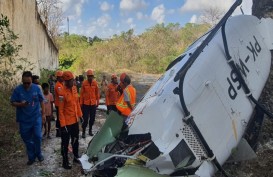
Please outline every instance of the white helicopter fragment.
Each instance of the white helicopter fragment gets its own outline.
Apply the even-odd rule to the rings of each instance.
[[[116,113],[111,112],[101,130],[91,141],[86,152],[80,159],[84,171],[95,177],[103,176],[108,177],[144,177],[181,176],[210,177],[219,169],[225,176],[228,176],[221,167],[228,159],[243,137],[255,107],[258,107],[271,116],[257,101],[267,80],[270,71],[271,59],[271,51],[273,47],[273,38],[272,34],[273,24],[273,19],[261,19],[248,15],[230,16],[237,6],[241,4],[242,0],[237,0],[219,23],[213,29],[198,40],[183,54],[173,61],[168,67],[166,71],[144,96],[126,121],[128,128],[124,128],[123,118]]]

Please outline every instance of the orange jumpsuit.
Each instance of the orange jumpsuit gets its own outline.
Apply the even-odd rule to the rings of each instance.
[[[118,102],[119,96],[120,96],[118,91],[117,90],[117,86],[119,85],[111,83],[109,84],[108,84],[106,92],[106,105],[116,105],[117,100]]]
[[[118,85],[113,83],[109,83],[111,84],[108,84],[106,91],[106,101],[105,99],[107,108],[107,113],[108,115],[110,111],[117,111],[116,104],[119,98],[120,94],[120,93],[117,89]]]
[[[86,79],[82,84],[82,86],[80,94],[80,104],[82,105],[83,117],[84,121],[82,125],[83,133],[84,135],[88,122],[89,124],[89,134],[92,135],[92,127],[94,123],[95,119],[96,112],[96,108],[99,104],[99,100],[100,98],[98,85],[97,81],[93,80],[92,81],[90,84]]]
[[[68,147],[70,139],[71,137],[71,141],[74,157],[75,158],[79,158],[78,152],[79,142],[78,143],[79,135],[79,126],[78,122],[80,117],[82,117],[82,112],[79,104],[78,97],[77,88],[74,86],[70,89],[66,87],[65,86],[62,92],[62,95],[59,96],[59,113],[61,128],[61,136],[62,138],[61,149],[63,157],[63,163],[67,163],[68,161]]]
[[[62,94],[62,95],[59,96],[59,113],[60,123],[61,127],[68,126],[66,125],[71,125],[78,122],[79,121],[79,117],[82,117],[82,113],[78,100],[78,95],[76,87],[72,87],[72,89],[67,89],[69,88],[64,87]]]
[[[98,86],[97,81],[93,80],[90,84],[87,79],[82,84],[82,86],[80,94],[80,104],[83,105],[99,105],[99,99],[100,95],[99,94],[99,90]]]
[[[62,93],[64,85],[63,87],[63,83],[62,83],[58,81],[57,82],[54,88],[55,96],[54,104],[55,104],[57,118],[56,123],[56,132],[57,130],[56,135],[57,137],[60,136],[59,128],[60,128],[59,112],[59,97]]]
[[[62,83],[58,81],[57,82],[54,89],[55,94],[55,98],[56,98],[54,103],[56,104],[54,105],[58,107],[59,105],[59,98],[58,100],[59,96],[60,95],[61,95],[64,85],[63,87],[63,83]]]

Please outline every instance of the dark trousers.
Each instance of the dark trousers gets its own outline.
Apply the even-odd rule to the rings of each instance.
[[[114,111],[117,112],[117,110],[116,105],[107,105],[107,114],[111,113],[110,112],[110,111]]]
[[[93,124],[94,124],[96,112],[96,105],[83,105],[82,109],[84,122],[83,121],[82,127],[84,132],[86,128],[88,123],[89,123],[89,131],[93,130],[92,129]]]
[[[60,127],[59,113],[59,111],[58,106],[55,106],[56,110],[56,118],[57,116],[56,125],[56,129],[59,129]]]
[[[74,123],[76,124],[68,125],[66,126],[67,130],[66,132],[63,128],[61,134],[61,141],[62,139],[61,146],[62,149],[61,149],[63,157],[66,161],[68,154],[68,148],[70,137],[71,139],[71,143],[73,151],[74,157],[78,158],[79,157],[78,153],[79,145],[79,125],[78,123]]]

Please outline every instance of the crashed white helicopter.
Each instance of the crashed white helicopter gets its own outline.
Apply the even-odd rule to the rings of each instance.
[[[137,177],[188,176],[211,177],[218,169],[226,176],[228,176],[221,167],[244,140],[243,147],[250,147],[243,138],[251,121],[256,108],[271,116],[269,112],[264,109],[257,101],[267,80],[270,71],[271,59],[270,51],[273,47],[273,38],[272,34],[273,24],[273,19],[259,19],[253,16],[242,15],[230,17],[233,11],[241,4],[242,0],[237,0],[217,25],[210,31],[189,47],[187,51],[172,62],[168,67],[164,75],[155,83],[138,104],[126,121],[129,128],[124,128],[123,118],[116,113],[111,112],[102,128],[91,141],[86,152],[80,159],[83,170],[95,177],[103,176],[108,177]]]

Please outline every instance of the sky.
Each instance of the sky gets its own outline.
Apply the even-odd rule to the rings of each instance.
[[[157,24],[179,23],[182,26],[189,22],[194,23],[198,23],[200,16],[205,9],[213,8],[217,8],[224,12],[226,12],[235,0],[61,0],[61,7],[64,13],[65,18],[61,27],[61,32],[68,32],[68,24],[67,19],[69,19],[69,33],[84,35],[90,37],[98,36],[100,38],[111,38],[114,34],[118,35],[131,29],[134,29],[134,34],[138,35],[144,32],[148,29]],[[252,0],[243,0],[242,7],[245,14],[251,14]],[[235,14],[241,14],[240,9],[237,9]]]

